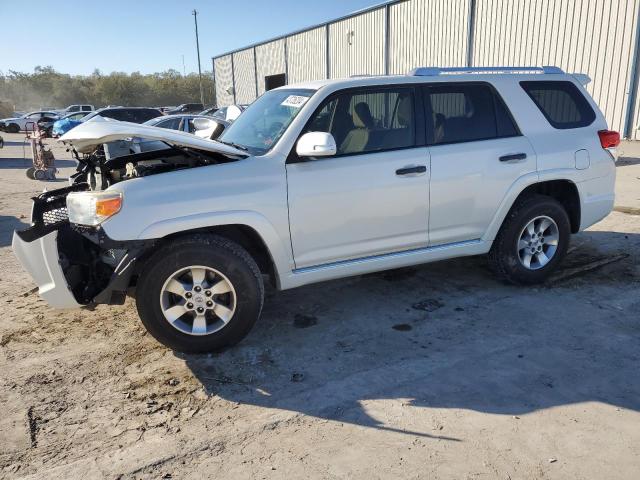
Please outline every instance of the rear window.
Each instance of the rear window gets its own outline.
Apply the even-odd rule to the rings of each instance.
[[[595,119],[595,113],[584,96],[572,82],[564,81],[524,81],[519,83],[543,114],[549,123],[556,129],[568,129],[585,127],[591,124]]]

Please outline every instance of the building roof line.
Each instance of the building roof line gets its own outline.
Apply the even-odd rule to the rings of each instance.
[[[257,42],[216,55],[210,58],[213,60],[267,44],[276,41],[299,34],[307,32],[315,29],[320,28],[367,13],[377,10],[382,9],[394,4],[402,3],[409,0],[387,0],[369,7],[364,8],[345,15],[328,21],[316,24],[281,35]]]

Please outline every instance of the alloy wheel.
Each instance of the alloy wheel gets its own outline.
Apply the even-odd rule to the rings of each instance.
[[[547,216],[538,216],[529,222],[520,233],[517,247],[519,260],[524,267],[530,270],[537,270],[542,268],[548,264],[554,256],[558,248],[559,236],[559,230],[555,221],[551,218]]]
[[[231,320],[235,312],[237,301],[235,289],[229,279],[222,273],[212,268],[204,266],[189,266],[174,272],[165,282],[160,293],[160,305],[165,320],[175,328],[185,334],[201,336],[217,332],[226,326]]]

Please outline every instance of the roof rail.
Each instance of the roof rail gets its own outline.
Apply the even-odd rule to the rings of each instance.
[[[418,67],[408,72],[408,75],[415,76],[437,76],[442,74],[457,73],[531,73],[554,74],[565,74],[563,70],[555,66],[544,66],[540,67],[530,66],[511,67],[501,66],[495,66],[491,67]]]

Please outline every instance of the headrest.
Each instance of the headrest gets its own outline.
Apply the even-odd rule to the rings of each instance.
[[[371,129],[374,125],[374,121],[369,108],[368,104],[361,102],[356,104],[352,115],[353,119],[354,126],[357,128],[367,128]]]

